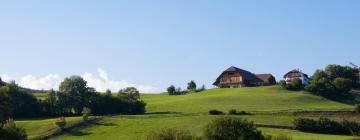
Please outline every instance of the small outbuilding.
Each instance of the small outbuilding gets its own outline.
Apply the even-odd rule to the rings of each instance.
[[[256,74],[257,77],[263,81],[263,85],[275,85],[276,84],[276,80],[274,76],[271,74]]]

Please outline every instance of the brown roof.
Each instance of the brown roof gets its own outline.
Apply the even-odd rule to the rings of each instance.
[[[258,78],[263,80],[264,81],[271,78],[272,77],[274,76],[271,74],[256,74],[256,75]]]
[[[227,69],[219,76],[218,77],[214,83],[213,84],[213,85],[217,85],[220,81],[220,79],[224,73],[229,72],[238,72],[243,78],[252,82],[264,82],[260,79],[254,74],[248,71],[232,66],[231,67]]]
[[[291,71],[290,71],[283,76],[283,78],[284,78],[288,77],[286,76],[292,73],[298,73],[302,74],[306,77],[308,77],[308,75],[301,72],[300,70],[295,69]]]

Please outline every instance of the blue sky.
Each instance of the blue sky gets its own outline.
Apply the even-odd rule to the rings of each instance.
[[[15,80],[25,86],[35,88],[47,88],[56,86],[60,80],[71,75],[79,75],[86,76],[89,81],[100,90],[107,88],[115,89],[125,86],[137,86],[144,92],[162,92],[171,84],[185,88],[187,81],[194,80],[200,85],[204,84],[210,89],[212,83],[223,70],[232,65],[257,73],[272,73],[278,80],[286,72],[292,69],[299,68],[310,75],[317,69],[322,68],[328,64],[337,64],[346,65],[350,62],[360,65],[360,1],[354,0],[322,0],[282,1],[254,0],[244,1],[236,0],[214,1],[191,0],[135,1],[93,1],[89,0],[39,1],[0,1],[0,52],[2,60],[0,64],[0,76]]]

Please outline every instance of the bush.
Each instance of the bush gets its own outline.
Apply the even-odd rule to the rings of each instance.
[[[228,114],[231,115],[249,115],[250,113],[245,112],[247,111],[237,111],[236,109],[233,109],[229,110]]]
[[[225,114],[221,111],[217,110],[213,109],[214,110],[210,110],[209,113],[211,115],[220,115]]]
[[[192,140],[193,138],[193,137],[189,130],[188,130],[181,128],[165,128],[150,132],[146,137],[146,140]]]
[[[237,110],[236,109],[232,109],[230,110],[229,110],[228,114],[233,115],[237,115]]]
[[[339,122],[333,121],[327,118],[321,117],[320,119],[316,120],[301,118],[297,119],[294,121],[295,129],[302,131],[309,132],[321,133],[328,134],[343,134],[348,135],[350,134],[355,135],[360,134],[360,123],[347,121],[345,120],[341,122]]]
[[[253,123],[243,119],[232,117],[226,116],[224,117],[218,118],[211,121],[206,127],[204,132],[204,136],[209,140],[263,140],[266,138],[262,135],[261,131],[258,131]]]
[[[311,132],[317,131],[316,121],[311,119],[303,118],[297,118],[299,119],[295,119],[294,122],[295,129],[302,131]]]
[[[354,111],[359,114],[360,114],[360,104],[356,104],[358,105],[355,105]]]
[[[66,121],[64,117],[62,117],[58,118],[55,122],[55,125],[59,127],[60,129],[64,129],[66,124]]]
[[[301,90],[305,87],[304,86],[301,79],[297,78],[296,78],[292,80],[291,83],[290,89],[293,90]]]
[[[25,130],[22,128],[17,127],[15,123],[12,119],[10,119],[6,121],[6,122],[0,130],[0,139],[3,140],[23,140],[27,139],[27,136]]]

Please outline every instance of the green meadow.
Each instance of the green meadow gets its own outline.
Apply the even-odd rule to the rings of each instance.
[[[143,139],[148,132],[165,127],[182,127],[188,129],[197,136],[201,136],[204,126],[211,120],[219,116],[208,115],[208,110],[215,109],[226,112],[231,109],[235,109],[239,111],[244,111],[251,112],[253,115],[240,115],[234,116],[250,120],[257,124],[283,126],[287,126],[291,127],[293,121],[297,116],[292,112],[301,111],[345,111],[352,110],[354,106],[333,101],[304,92],[289,91],[283,90],[275,86],[269,87],[254,87],[231,89],[212,89],[201,92],[186,95],[170,96],[166,94],[142,94],[141,97],[147,104],[146,108],[148,112],[144,115],[127,115],[105,116],[87,125],[74,128],[59,136],[52,138],[58,140],[96,140],[100,139],[107,140],[111,140],[115,139],[122,140]],[[285,134],[292,137],[295,140],[343,140],[352,139],[352,136],[329,135],[306,133],[288,129],[280,129],[260,127],[263,133],[275,136],[281,134]],[[55,127],[52,119],[39,119],[37,120],[21,120],[17,122],[20,126],[25,128],[31,137],[45,133]],[[67,118],[70,120],[79,118]]]

